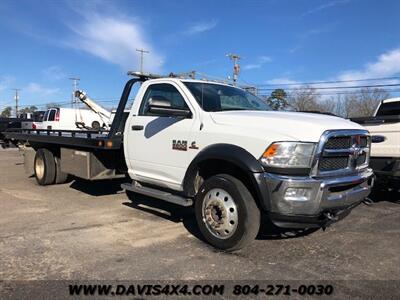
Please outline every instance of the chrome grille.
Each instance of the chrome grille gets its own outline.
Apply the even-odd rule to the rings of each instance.
[[[322,171],[331,171],[335,170],[344,169],[348,166],[348,158],[346,157],[333,157],[327,158],[323,157],[322,159],[321,157],[320,165],[319,169]]]
[[[339,130],[335,131],[328,131],[324,133],[318,146],[313,168],[313,175],[332,175],[336,173],[351,172],[368,166],[369,161],[370,143],[370,139],[367,131],[361,130]]]
[[[325,145],[325,149],[341,149],[350,148],[351,146],[351,137],[347,136],[345,137],[333,137],[328,140]]]

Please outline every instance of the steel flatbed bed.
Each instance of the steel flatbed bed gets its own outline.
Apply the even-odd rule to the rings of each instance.
[[[130,79],[125,86],[113,121],[109,131],[70,130],[34,129],[10,129],[3,132],[5,137],[15,143],[28,143],[31,145],[39,144],[37,145],[61,146],[80,149],[85,148],[92,149],[115,150],[121,149],[123,133],[126,119],[124,112],[132,87],[135,83],[146,81],[149,77],[140,75],[136,78]]]
[[[65,130],[30,129],[12,129],[4,132],[5,136],[12,141],[22,141],[31,144],[52,144],[61,146],[65,146],[81,148],[114,149],[120,149],[122,142],[122,136],[121,134],[109,137],[109,131]]]
[[[140,75],[135,78],[131,79],[126,83],[109,131],[77,130],[37,129],[8,129],[3,132],[6,139],[12,143],[19,146],[23,149],[25,170],[29,174],[33,174],[36,160],[38,156],[42,160],[46,160],[52,172],[56,173],[55,183],[61,183],[67,181],[67,174],[89,180],[96,180],[118,178],[126,176],[127,169],[124,157],[123,144],[123,134],[126,120],[129,115],[124,111],[133,85],[138,82],[142,82],[150,78],[149,77]],[[54,183],[52,176],[48,175],[48,179],[44,178],[40,184],[44,185]]]

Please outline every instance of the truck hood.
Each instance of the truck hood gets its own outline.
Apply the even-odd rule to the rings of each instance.
[[[259,132],[267,133],[272,133],[290,138],[294,141],[301,141],[318,142],[323,132],[327,130],[352,129],[365,129],[360,125],[345,119],[328,115],[309,113],[270,111],[227,111],[223,112],[213,112],[209,114],[216,124],[223,125],[227,125],[235,127],[245,128]]]

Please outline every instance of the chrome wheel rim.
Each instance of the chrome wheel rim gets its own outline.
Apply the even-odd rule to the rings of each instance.
[[[237,228],[238,222],[238,213],[236,204],[233,198],[229,193],[222,189],[221,188],[212,189],[207,192],[203,200],[202,211],[202,217],[208,231],[214,236],[220,239],[226,239],[232,236],[235,232]]]
[[[39,179],[43,178],[44,174],[44,162],[42,158],[41,157],[37,157],[35,163],[35,173],[38,179],[39,177]]]

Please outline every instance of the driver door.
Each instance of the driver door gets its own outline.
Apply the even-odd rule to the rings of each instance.
[[[171,83],[158,83],[149,85],[145,93],[137,115],[131,117],[127,128],[128,132],[129,145],[128,149],[129,155],[129,161],[131,165],[131,175],[134,180],[160,185],[174,189],[180,189],[187,167],[189,163],[188,148],[192,130],[195,120],[194,110],[188,105],[188,101],[180,90],[179,86]],[[156,98],[165,101],[170,101],[171,107],[191,109],[192,117],[179,117],[171,115],[157,115],[149,111],[149,101]]]

